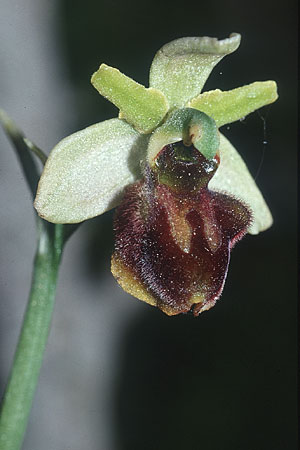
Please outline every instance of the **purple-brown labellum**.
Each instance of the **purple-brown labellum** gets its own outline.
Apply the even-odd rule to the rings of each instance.
[[[122,202],[115,214],[114,226],[116,242],[112,262],[112,271],[115,277],[124,290],[146,302],[156,306],[169,315],[174,315],[192,310],[195,316],[213,306],[221,294],[227,273],[231,249],[237,241],[243,237],[251,222],[251,214],[246,206],[238,200],[227,195],[212,191],[206,187],[220,164],[218,156],[211,160],[206,159],[194,146],[186,147],[181,143],[166,145],[158,155],[154,169],[146,167],[143,179],[127,188]]]

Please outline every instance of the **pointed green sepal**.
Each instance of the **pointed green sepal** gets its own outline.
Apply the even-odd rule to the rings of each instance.
[[[140,169],[140,161],[144,159],[149,136],[141,135],[127,123],[119,119],[111,119],[84,129],[67,137],[57,144],[50,154],[40,180],[35,202],[35,206],[40,216],[50,222],[57,223],[77,223],[101,214],[118,205],[124,188],[141,176]]]
[[[192,144],[208,159],[212,159],[217,153],[219,145],[219,134],[214,120],[204,113],[191,108],[181,108],[183,109],[176,110],[169,116],[165,123],[154,131],[149,142],[147,154],[148,161],[151,167],[154,165],[156,157],[164,146],[173,143],[183,140],[184,144],[188,146]]]
[[[25,175],[26,180],[33,196],[35,195],[38,182],[39,178],[39,172],[37,167],[36,162],[32,154],[34,153],[41,161],[44,164],[46,160],[46,155],[34,144],[28,139],[27,139],[23,133],[17,126],[12,119],[8,116],[6,112],[0,108],[0,123],[5,131],[8,137],[13,145],[20,162]]]
[[[228,38],[220,41],[216,38],[204,37],[188,37],[175,40],[165,45],[157,52],[151,66],[150,73],[150,86],[163,92],[167,99],[171,108],[179,108],[187,106],[187,102],[199,95],[210,73],[217,63],[225,56],[235,51],[239,47],[241,35],[233,32]]]
[[[277,84],[273,81],[265,81],[263,82],[255,82],[245,86],[228,91],[222,91],[218,89],[206,92],[191,100],[188,104],[188,106],[204,112],[214,119],[218,127],[241,119],[250,113],[264,106],[274,102],[278,98],[277,89]]]
[[[214,176],[209,184],[209,189],[230,195],[244,202],[249,207],[252,212],[252,222],[248,230],[249,234],[256,234],[269,228],[273,222],[272,216],[268,207],[260,191],[248,170],[246,165],[237,151],[227,139],[220,133],[220,165]]]
[[[120,109],[120,118],[124,119],[128,122],[141,133],[149,133],[160,124],[168,111],[168,103],[163,93],[156,89],[151,88],[147,88],[123,74],[118,70],[109,66],[102,64],[96,73],[94,73],[91,79],[92,84],[99,92],[102,95]]]

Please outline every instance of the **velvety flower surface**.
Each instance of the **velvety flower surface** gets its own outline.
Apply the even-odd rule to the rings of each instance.
[[[272,81],[257,82],[225,92],[218,90],[201,93],[206,80],[214,66],[226,55],[236,50],[240,42],[240,34],[235,33],[220,41],[214,38],[200,37],[178,39],[165,45],[155,56],[150,71],[150,87],[144,87],[112,67],[102,64],[92,78],[92,83],[99,92],[119,108],[119,118],[105,121],[78,132],[62,140],[51,152],[40,181],[35,202],[35,206],[40,216],[53,223],[77,223],[100,214],[118,205],[114,223],[116,242],[112,263],[112,271],[118,282],[127,292],[159,308],[170,315],[193,310],[195,315],[213,306],[221,294],[226,276],[231,248],[246,233],[256,234],[272,225],[272,216],[259,190],[238,153],[230,143],[218,130],[221,126],[240,119],[255,110],[277,99],[276,83]]]
[[[115,217],[115,229],[116,241],[115,250],[112,260],[112,272],[121,285],[126,291],[150,304],[158,306],[161,310],[170,315],[188,311],[194,306],[194,316],[212,307],[221,294],[228,268],[230,252],[234,244],[246,233],[251,221],[251,213],[245,205],[232,197],[209,190],[208,182],[218,168],[218,157],[208,161],[195,147],[184,147],[183,142],[165,146],[158,158],[158,164],[165,176],[161,178],[147,166],[143,180],[132,185],[126,189],[122,204],[118,207]],[[173,179],[170,183],[166,174],[170,171]]]

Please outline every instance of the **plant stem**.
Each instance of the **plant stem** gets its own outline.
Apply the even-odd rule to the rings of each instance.
[[[31,290],[20,336],[17,347],[13,365],[3,401],[0,420],[0,450],[19,450],[21,447],[39,375],[49,331],[55,299],[56,284],[63,246],[63,225],[52,225],[38,218],[38,227],[39,235],[38,246],[35,258]]]

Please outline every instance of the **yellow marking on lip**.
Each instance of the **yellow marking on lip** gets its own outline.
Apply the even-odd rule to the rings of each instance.
[[[143,285],[136,275],[134,275],[130,269],[124,263],[118,256],[118,255],[114,253],[111,260],[111,271],[118,283],[123,289],[127,293],[153,306],[158,306],[158,302],[156,300],[147,290]],[[185,312],[189,311],[190,308],[188,304],[186,308],[176,309],[176,307],[171,307],[160,303],[159,308],[166,314],[170,316],[176,315]]]

